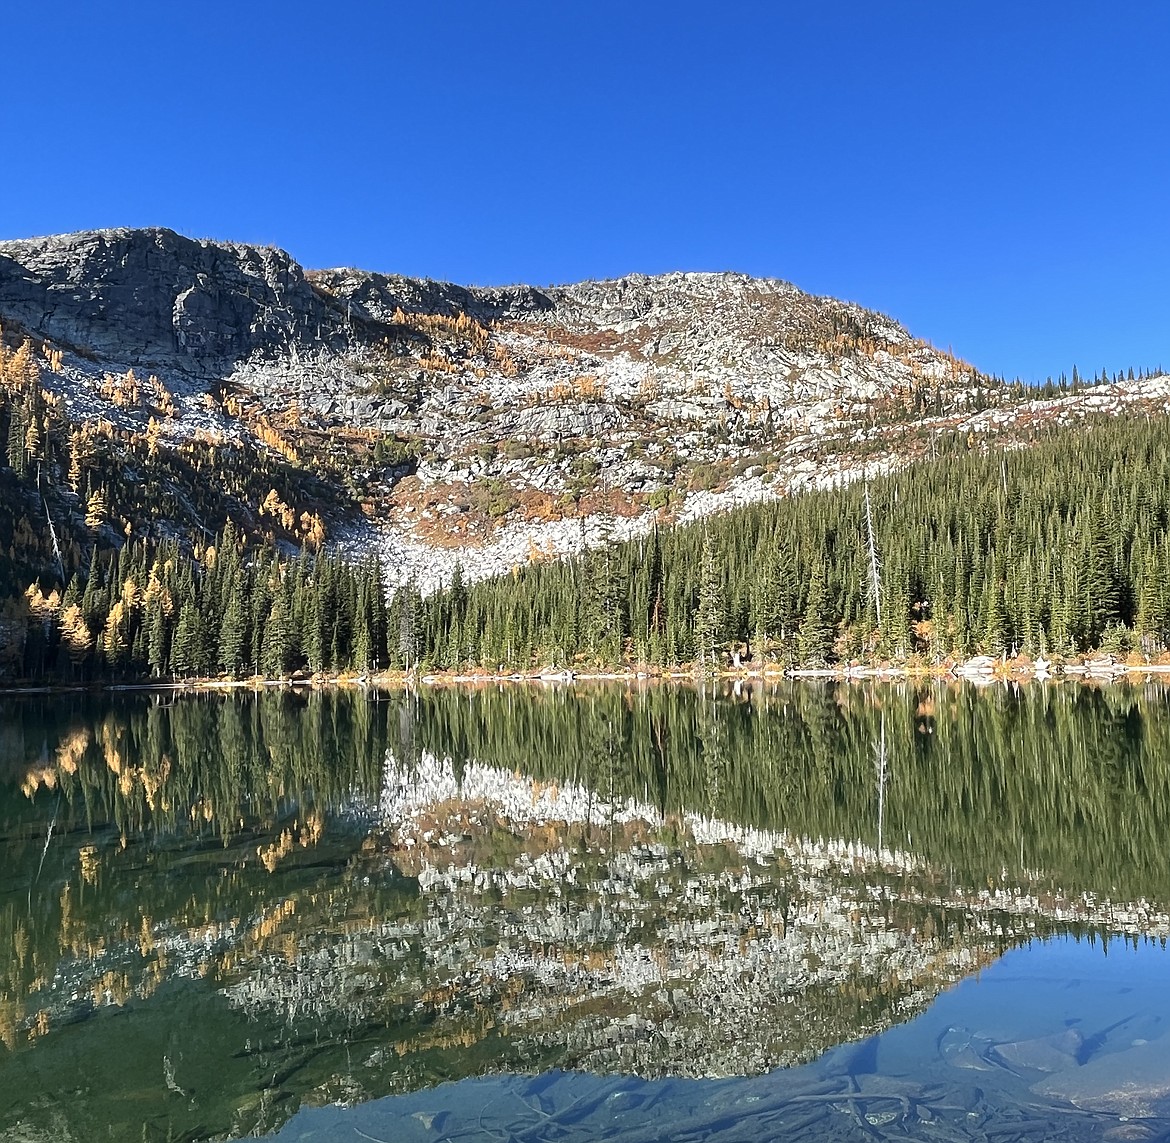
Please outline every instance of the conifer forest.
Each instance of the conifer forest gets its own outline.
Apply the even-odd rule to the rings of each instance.
[[[511,575],[466,584],[458,566],[447,589],[425,597],[409,585],[387,596],[377,558],[349,563],[317,542],[315,525],[260,536],[234,524],[228,497],[210,492],[204,516],[223,520],[217,534],[123,538],[108,526],[110,480],[98,481],[100,460],[78,456],[78,435],[53,434],[53,412],[33,387],[9,387],[0,406],[0,433],[8,442],[0,512],[1,670],[10,678],[71,681],[425,670],[649,669],[714,671],[733,664],[803,666],[881,662],[938,663],[975,654],[1069,656],[1097,650],[1155,656],[1170,646],[1170,550],[1167,535],[1170,482],[1170,427],[1164,419],[1125,415],[1088,427],[1039,429],[1027,448],[997,450],[956,434],[934,456],[889,475],[740,508],[683,527],[664,521],[642,538],[602,546],[571,558],[516,567]],[[46,469],[76,478],[88,532],[58,535],[43,483]],[[236,459],[235,468],[209,451],[208,472],[245,473],[262,483],[306,479]],[[159,479],[118,492],[143,509]]]

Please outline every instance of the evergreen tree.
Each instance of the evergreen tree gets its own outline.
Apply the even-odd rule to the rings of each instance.
[[[824,558],[814,564],[805,610],[798,637],[798,652],[802,662],[812,665],[823,664],[831,657],[833,651],[834,635]]]
[[[237,575],[227,586],[227,601],[221,626],[219,631],[217,660],[219,668],[228,675],[238,676],[245,667],[247,652],[247,619],[241,582]]]
[[[170,649],[170,672],[178,677],[189,677],[198,671],[200,658],[199,649],[200,634],[199,629],[199,615],[193,601],[189,598],[184,600],[180,609]]]
[[[264,627],[260,655],[260,671],[266,678],[281,678],[286,676],[291,666],[293,653],[293,641],[290,616],[283,592],[278,588],[273,594],[271,605]]]
[[[161,677],[167,671],[170,661],[170,648],[167,618],[161,606],[157,604],[150,609],[148,622],[147,661],[150,674],[156,678]]]
[[[720,567],[717,559],[711,535],[708,531],[704,536],[701,561],[697,608],[694,622],[696,660],[699,670],[712,673],[718,667],[718,649],[723,640],[724,618],[721,597]]]

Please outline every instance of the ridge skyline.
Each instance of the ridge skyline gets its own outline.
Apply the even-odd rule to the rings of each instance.
[[[536,291],[568,290],[578,286],[675,280],[739,280],[786,288],[811,299],[832,301],[890,320],[912,335],[919,336],[912,323],[879,305],[866,304],[846,295],[821,292],[801,285],[795,278],[772,273],[756,273],[743,269],[676,268],[655,270],[632,269],[603,276],[567,277],[548,281],[460,280],[429,274],[418,274],[357,264],[313,265],[300,258],[285,244],[191,234],[170,225],[104,226],[64,232],[0,238],[0,249],[78,239],[146,234],[166,235],[198,246],[277,252],[294,264],[307,276],[346,273],[393,281],[398,280],[453,287],[474,292],[524,288]],[[1084,368],[1077,362],[1057,363],[1042,376],[1025,379],[1019,371],[1012,373],[985,369],[978,361],[970,361],[981,374],[1010,382],[1023,381],[1026,385],[1039,386],[1079,370],[1081,377],[1097,377],[1100,369]],[[1105,370],[1108,374],[1123,373],[1128,369],[1157,373],[1162,372],[1161,358],[1156,362],[1127,360]],[[922,337],[925,343],[954,354],[953,342]]]

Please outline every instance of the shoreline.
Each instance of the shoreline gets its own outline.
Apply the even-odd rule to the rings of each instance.
[[[358,676],[299,676],[272,679],[255,676],[244,679],[209,678],[128,681],[96,680],[84,683],[0,683],[0,695],[141,692],[206,692],[244,690],[259,692],[272,689],[319,690],[330,688],[373,690],[400,690],[414,687],[473,686],[515,684],[565,685],[579,683],[732,683],[777,682],[789,679],[849,682],[915,680],[934,680],[983,686],[996,684],[1070,681],[1084,683],[1132,682],[1155,676],[1170,676],[1170,662],[1130,663],[1091,657],[1038,670],[1032,663],[996,660],[989,669],[984,665],[968,670],[962,662],[921,665],[850,665],[839,667],[782,668],[773,665],[719,671],[702,675],[693,670],[630,669],[606,671],[546,670],[525,672],[397,671]]]

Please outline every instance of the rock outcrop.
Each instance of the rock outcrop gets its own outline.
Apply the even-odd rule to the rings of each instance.
[[[274,248],[194,240],[160,228],[105,230],[0,243],[0,316],[80,353],[121,363],[179,366],[193,372],[214,372],[256,353],[281,354],[296,345],[344,345],[344,314],[312,288],[300,266],[286,253]]]
[[[466,316],[483,323],[541,319],[579,332],[611,335],[602,348],[690,368],[734,364],[774,373],[776,350],[797,340],[810,345],[845,329],[867,332],[877,343],[910,344],[909,335],[889,319],[832,299],[813,298],[786,282],[727,273],[677,273],[658,276],[632,275],[620,279],[538,289],[530,286],[476,287],[347,269],[305,271],[289,254],[276,248],[187,238],[165,228],[102,230],[0,243],[0,317],[91,357],[127,365],[169,365],[210,376],[254,355],[276,358],[309,351],[341,352],[379,341],[396,314]]]
[[[465,574],[484,575],[573,551],[595,536],[643,534],[661,517],[684,521],[733,506],[889,470],[930,453],[937,436],[1031,438],[1036,424],[1112,414],[1124,404],[1156,410],[1164,401],[1170,378],[1113,385],[1039,404],[913,336],[891,318],[847,302],[808,294],[786,281],[734,273],[670,273],[555,286],[474,287],[345,268],[307,271],[278,248],[188,239],[168,229],[118,229],[0,242],[0,318],[10,350],[27,333],[40,340],[42,379],[65,426],[107,424],[123,443],[149,431],[167,449],[195,440],[243,442],[318,470],[339,496],[306,495],[293,514],[328,512],[339,499],[355,510],[330,524],[330,537],[357,553],[378,545],[394,578],[433,586],[448,579],[459,547]]]
[[[519,318],[545,313],[554,309],[556,304],[550,295],[530,286],[488,287],[464,287],[450,283],[342,268],[308,272],[309,280],[345,305],[349,314],[356,313],[379,322],[391,322],[395,313],[455,316],[463,314],[482,322]]]

